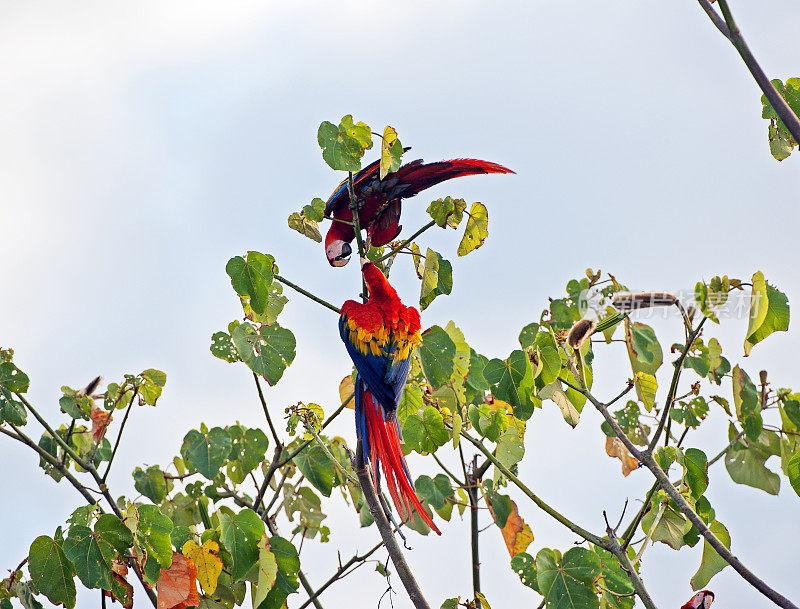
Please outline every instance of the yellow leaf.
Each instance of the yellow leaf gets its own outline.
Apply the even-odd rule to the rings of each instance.
[[[274,585],[277,577],[278,568],[275,556],[271,551],[268,536],[265,534],[258,542],[259,555],[258,568],[258,579],[253,591],[253,607],[258,607],[263,602]]]
[[[652,375],[641,371],[636,373],[635,378],[635,387],[638,399],[641,401],[647,411],[652,410],[657,390],[657,379]]]
[[[622,442],[619,438],[606,437],[606,452],[610,457],[619,459],[622,464],[622,470],[623,476],[627,477],[630,473],[639,467],[639,463],[637,459],[630,454]]]
[[[348,375],[341,380],[339,387],[339,392],[341,403],[345,403],[347,400],[346,407],[350,409],[355,409],[355,399],[354,394],[355,388],[352,375]]]
[[[508,550],[512,558],[517,554],[525,551],[529,544],[533,541],[534,537],[530,526],[526,524],[520,516],[515,502],[511,501],[514,509],[508,516],[506,523],[502,530],[502,534]]]
[[[219,551],[219,546],[216,541],[209,539],[204,542],[202,546],[199,546],[192,540],[187,541],[182,548],[183,555],[194,563],[197,570],[197,578],[203,590],[207,594],[213,594],[217,586],[217,581],[223,569],[223,564],[221,559],[216,555]]]

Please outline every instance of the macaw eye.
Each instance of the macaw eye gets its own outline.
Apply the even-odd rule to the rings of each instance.
[[[338,260],[348,260],[352,253],[352,247],[347,243],[343,243],[340,254],[335,258]]]

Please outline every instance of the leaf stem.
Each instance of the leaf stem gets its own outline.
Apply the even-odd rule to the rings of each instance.
[[[396,247],[380,258],[374,262],[381,262],[397,253],[409,244],[420,235],[436,224],[435,220],[431,220],[430,222],[425,225],[416,232],[410,237],[402,242],[399,246]]]
[[[272,435],[277,446],[283,449],[283,443],[282,443],[272,420],[267,406],[258,375],[253,371],[253,376],[262,408]]]
[[[21,394],[15,392],[15,394],[57,443],[74,461],[84,469],[89,469],[83,461],[77,454],[53,429],[44,419]]]
[[[457,484],[462,487],[466,487],[466,482],[461,481],[448,469],[434,453],[430,453],[436,462],[445,473]]]
[[[339,308],[320,298],[281,276],[282,275],[274,274],[274,279],[290,287],[301,294],[329,309],[338,314],[341,312]]]

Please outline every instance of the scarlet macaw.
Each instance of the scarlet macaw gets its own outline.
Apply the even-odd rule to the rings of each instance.
[[[686,604],[681,607],[681,609],[709,609],[714,599],[714,593],[708,590],[704,590],[695,594]]]
[[[369,300],[364,304],[348,299],[341,308],[339,327],[341,337],[356,368],[355,395],[356,433],[362,444],[365,461],[371,465],[373,477],[379,492],[379,465],[382,470],[394,503],[401,517],[405,520],[413,507],[430,528],[440,535],[439,530],[425,511],[416,495],[410,473],[404,459],[400,444],[401,434],[396,414],[408,376],[413,348],[421,342],[419,313],[416,308],[403,306],[394,289],[378,267],[371,263],[363,263],[362,272],[369,294]]]
[[[450,179],[463,176],[494,173],[515,173],[505,167],[491,162],[473,159],[457,159],[425,164],[419,159],[401,166],[397,171],[389,174],[381,181],[379,174],[379,159],[357,173],[353,178],[356,197],[359,202],[359,225],[367,230],[371,244],[376,247],[384,245],[396,238],[402,228],[399,224],[402,199],[414,196],[423,190]],[[334,219],[325,239],[326,256],[331,266],[345,266],[353,250],[350,245],[355,236],[353,227],[338,221],[352,222],[352,211],[349,206],[348,181],[344,180],[337,188],[326,203],[325,216]]]

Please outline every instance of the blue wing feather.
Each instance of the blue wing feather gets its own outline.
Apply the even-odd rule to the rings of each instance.
[[[340,335],[359,375],[378,403],[383,409],[387,419],[396,410],[399,405],[410,367],[411,355],[399,361],[394,356],[397,350],[396,344],[390,342],[385,351],[382,355],[364,354],[351,342],[346,322],[346,317],[342,316],[339,323]]]

